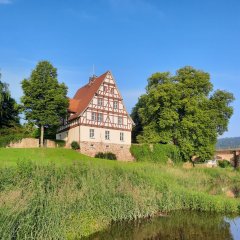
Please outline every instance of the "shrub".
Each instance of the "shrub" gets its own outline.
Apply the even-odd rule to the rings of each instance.
[[[0,136],[0,147],[6,147],[12,142],[17,142],[21,140],[26,137],[27,136],[25,136],[22,134],[8,134],[10,135],[6,135]]]
[[[107,159],[112,160],[117,160],[117,158],[115,154],[111,152],[105,152],[107,153],[99,152],[95,155],[95,158]]]
[[[112,160],[116,160],[117,158],[115,154],[111,152],[109,152],[105,153],[106,160],[107,159]]]
[[[150,161],[151,159],[151,152],[150,148],[148,144],[139,145],[137,144],[133,144],[130,149],[131,153],[137,161]]]
[[[229,161],[225,160],[219,160],[218,163],[219,167],[224,168],[231,166],[231,163]]]
[[[179,150],[176,146],[168,144],[153,144],[151,149],[150,145],[146,144],[140,145],[135,144],[131,146],[130,151],[137,161],[149,161],[156,162],[167,163],[168,159],[171,159],[174,163],[181,161],[181,158]]]
[[[97,152],[99,153],[95,154],[95,158],[99,158],[104,159],[105,158],[105,154],[102,152]]]
[[[65,147],[66,143],[66,141],[62,140],[55,140],[55,142],[58,148],[59,147],[62,148],[60,147]]]
[[[80,149],[80,146],[78,142],[77,141],[73,141],[71,144],[71,148],[74,150],[76,150]]]
[[[21,127],[20,125],[18,126],[16,126],[8,128],[0,128],[0,148],[3,148],[8,146],[11,142],[14,143],[20,141],[25,138],[35,138],[34,132],[31,131],[31,129],[26,129],[26,127],[25,126]]]

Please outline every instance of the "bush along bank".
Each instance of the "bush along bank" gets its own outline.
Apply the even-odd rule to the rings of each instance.
[[[236,199],[229,199],[221,195],[212,196],[203,189],[198,191],[185,186],[186,179],[182,182],[178,172],[174,176],[172,170],[167,174],[168,170],[156,165],[145,163],[132,163],[126,164],[105,160],[91,160],[87,161],[74,162],[71,166],[57,167],[53,165],[45,166],[38,166],[30,162],[20,162],[16,167],[0,169],[0,224],[0,235],[5,239],[24,239],[30,237],[34,239],[74,239],[89,235],[104,228],[113,221],[130,220],[153,216],[161,212],[167,212],[180,209],[228,213],[238,213],[240,209],[240,202]],[[200,176],[204,175],[204,182],[208,172],[200,171]]]
[[[178,163],[182,161],[180,153],[178,147],[174,145],[168,144],[150,144],[152,145],[146,144],[133,144],[130,149],[131,152],[134,157],[137,161],[147,161],[159,163],[166,163],[169,159],[173,161],[174,163]]]

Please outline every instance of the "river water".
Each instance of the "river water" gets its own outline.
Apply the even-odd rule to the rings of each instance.
[[[191,212],[175,212],[163,217],[157,217],[150,219],[140,220],[142,221],[126,222],[116,223],[104,231],[94,234],[87,239],[96,240],[141,240],[145,239],[154,240],[215,240],[240,240],[240,217],[232,216],[225,216],[214,214]]]

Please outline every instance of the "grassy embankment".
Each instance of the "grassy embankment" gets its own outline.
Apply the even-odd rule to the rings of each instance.
[[[227,189],[240,186],[240,173],[227,169],[184,169],[180,166],[171,167],[171,166],[142,162],[138,163],[127,163],[89,158],[71,150],[59,149],[0,149],[0,235],[5,239],[22,239],[26,238],[39,239],[78,239],[82,236],[86,236],[104,228],[113,221],[136,219],[155,215],[162,212],[168,212],[172,210],[183,209],[229,213],[233,212],[240,213],[240,200],[228,198],[226,194]]]

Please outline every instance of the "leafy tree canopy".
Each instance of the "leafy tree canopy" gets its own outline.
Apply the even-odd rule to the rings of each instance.
[[[68,100],[66,96],[67,92],[67,88],[64,83],[59,83],[57,77],[57,69],[53,67],[51,63],[47,61],[42,61],[37,64],[35,69],[33,70],[29,79],[24,79],[22,82],[22,87],[24,95],[21,100],[23,104],[23,108],[25,113],[26,119],[30,122],[32,122],[36,125],[43,128],[55,127],[60,125],[62,119],[67,115]]]
[[[19,115],[18,117],[19,111],[19,107],[14,99],[12,98],[7,84],[1,81],[1,72],[0,75],[0,128],[2,133],[3,129],[10,128],[12,128],[18,125],[19,125]]]
[[[185,67],[178,70],[174,76],[167,72],[153,74],[148,80],[148,84],[146,88],[146,93],[139,98],[138,102],[134,108],[132,113],[132,117],[136,124],[133,134],[133,140],[134,136],[138,142],[153,143],[171,143],[178,146],[184,160],[191,160],[194,155],[203,160],[212,157],[217,139],[217,136],[223,134],[227,129],[229,120],[233,113],[233,109],[230,104],[234,99],[233,94],[225,91],[218,90],[212,93],[213,89],[209,74],[205,72],[197,70],[191,67]]]

